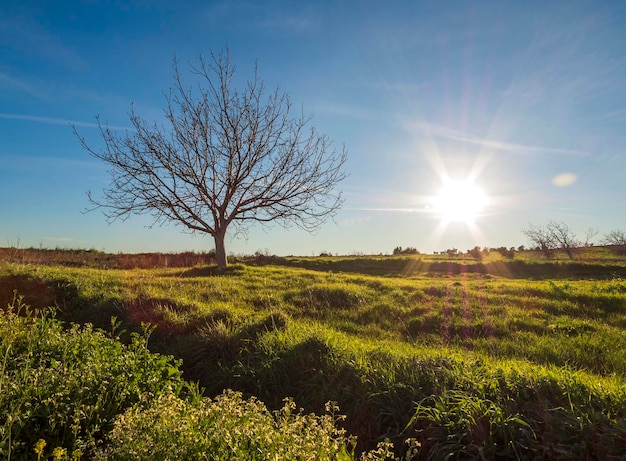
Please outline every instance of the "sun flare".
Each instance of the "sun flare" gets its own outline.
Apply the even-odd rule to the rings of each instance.
[[[471,222],[483,212],[488,202],[488,197],[482,189],[469,181],[450,181],[443,186],[434,200],[434,212],[439,215],[443,221],[450,222]]]

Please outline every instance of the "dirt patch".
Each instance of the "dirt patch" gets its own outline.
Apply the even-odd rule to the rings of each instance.
[[[23,297],[22,302],[35,310],[42,310],[51,307],[59,307],[58,283],[46,281],[23,275],[13,275],[0,278],[0,307],[4,309],[13,304],[17,308],[16,298]]]

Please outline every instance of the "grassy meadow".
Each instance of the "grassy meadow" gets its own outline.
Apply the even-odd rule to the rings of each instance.
[[[0,250],[0,305],[7,306],[1,320],[0,455],[12,459],[352,459],[576,459],[621,459],[626,452],[626,261],[599,247],[582,249],[575,260],[545,260],[533,252],[518,252],[512,260],[493,253],[479,261],[465,256],[421,255],[409,256],[286,258],[263,256],[241,259],[222,271],[209,263],[210,254],[126,256],[82,251]]]

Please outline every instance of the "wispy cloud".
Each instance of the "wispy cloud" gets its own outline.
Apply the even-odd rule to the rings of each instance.
[[[553,148],[544,146],[526,145],[506,142],[488,139],[472,138],[473,137],[460,136],[452,137],[451,135],[450,139],[454,139],[459,141],[483,146],[483,147],[495,150],[523,153],[548,153],[582,157],[589,155],[587,152],[569,149]]]
[[[349,105],[333,103],[317,103],[313,108],[314,113],[323,113],[331,115],[336,115],[352,117],[362,119],[374,120],[381,119],[380,111],[377,111],[354,105]]]
[[[302,14],[295,14],[291,15],[273,16],[271,17],[259,22],[258,25],[263,28],[272,29],[280,29],[287,30],[298,33],[302,33],[311,31],[317,29],[317,24],[310,16]]]
[[[92,169],[102,170],[102,163],[87,155],[83,157],[75,158],[55,156],[53,157],[41,155],[35,155],[13,154],[9,152],[2,152],[0,155],[0,167],[6,171],[16,171],[16,172],[37,170],[50,172],[53,171],[72,171]]]
[[[344,207],[343,210],[358,211],[374,212],[395,213],[417,213],[430,212],[430,210],[426,208],[404,207]]]
[[[39,99],[48,101],[52,101],[53,99],[48,91],[43,90],[36,86],[29,83],[22,79],[14,77],[5,73],[0,72],[0,86],[4,86],[9,88],[18,90],[26,93]]]
[[[62,118],[41,116],[17,114],[5,113],[0,113],[0,118],[15,120],[56,125],[62,125],[93,128],[98,128],[98,123],[78,121]],[[108,125],[108,128],[115,130],[133,130],[129,127],[112,125]]]
[[[118,111],[120,107],[129,107],[129,101],[115,94],[77,87],[70,84],[68,85],[66,81],[56,81],[53,79],[39,79],[35,76],[29,74],[27,77],[0,72],[0,90],[7,89],[12,92],[21,92],[27,94],[45,102],[54,102],[66,104],[80,104],[82,107],[92,103],[102,110],[103,112]]]
[[[428,135],[432,137],[457,141],[481,146],[486,149],[511,152],[523,154],[536,153],[544,153],[571,156],[584,157],[589,154],[584,151],[543,146],[512,143],[494,139],[473,137],[452,129],[446,126],[420,121],[415,121],[404,124],[409,131]]]
[[[599,121],[621,121],[625,119],[626,119],[626,110],[616,110],[605,113],[598,118]]]
[[[232,24],[233,18],[237,18],[236,22],[240,28],[270,29],[277,29],[297,33],[306,33],[318,29],[318,23],[311,11],[300,9],[292,11],[285,11],[284,6],[279,9],[269,7],[269,3],[258,3],[247,1],[234,2],[230,1],[213,2],[205,11],[205,16],[210,23],[216,25],[225,24],[224,18],[228,18],[228,23]],[[294,3],[295,6],[301,3]]]
[[[73,50],[69,47],[63,44],[57,36],[44,28],[41,23],[25,15],[17,15],[4,10],[0,16],[0,42],[6,43],[15,49],[24,53],[37,56],[42,59],[62,65],[67,68],[75,70],[83,69],[87,67],[86,62]]]

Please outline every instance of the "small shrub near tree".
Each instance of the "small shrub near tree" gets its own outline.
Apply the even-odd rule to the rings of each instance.
[[[468,250],[467,253],[472,257],[477,260],[482,260],[483,256],[483,252],[479,246],[477,246],[472,249]]]

